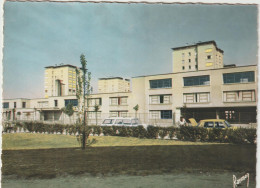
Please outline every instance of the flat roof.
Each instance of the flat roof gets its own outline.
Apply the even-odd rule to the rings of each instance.
[[[99,78],[99,80],[104,80],[117,79],[123,80],[123,78],[121,77],[110,77],[106,78]]]
[[[213,39],[212,41],[208,41],[195,43],[191,45],[189,45],[178,47],[172,48],[172,50],[178,50],[188,48],[197,46],[202,45],[210,44],[214,44],[214,45],[218,51],[222,52],[223,54],[224,52],[224,51],[218,48],[216,43]]]
[[[48,66],[44,68],[54,68],[67,67],[78,68],[76,66],[68,64],[64,64],[66,65],[62,65]]]
[[[209,69],[205,70],[191,71],[183,72],[169,73],[159,74],[149,75],[145,75],[132,77],[132,78],[147,77],[151,76],[166,75],[178,74],[185,73],[197,72],[208,71],[216,70],[225,69],[234,69],[242,67],[246,67],[255,66],[257,67],[257,65],[246,65],[244,66],[228,67],[219,68],[215,69]]]

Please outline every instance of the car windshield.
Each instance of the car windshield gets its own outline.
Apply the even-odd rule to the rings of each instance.
[[[124,119],[123,122],[123,124],[130,125],[131,124],[131,120],[129,119]]]
[[[227,127],[231,127],[232,126],[228,123],[230,122],[225,121],[225,125],[226,123]]]
[[[113,120],[114,119],[105,119],[103,122],[103,124],[112,124]]]

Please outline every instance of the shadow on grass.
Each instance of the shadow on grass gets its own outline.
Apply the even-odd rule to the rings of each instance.
[[[196,171],[213,172],[213,171],[220,172],[228,171],[233,172],[249,172],[255,174],[256,168],[256,145],[235,145],[227,144],[225,145],[208,145],[178,146],[144,146],[122,147],[88,147],[85,151],[78,148],[41,149],[29,150],[3,150],[2,159],[3,163],[2,172],[3,176],[14,176],[17,178],[53,178],[69,174],[70,175],[90,174],[94,176],[99,175],[105,176],[116,175],[146,175],[185,172],[192,172]]]

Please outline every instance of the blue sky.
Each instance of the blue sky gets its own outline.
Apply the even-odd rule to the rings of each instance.
[[[4,54],[3,61],[4,73],[3,98],[42,98],[44,93],[44,67],[62,63],[80,66],[80,54],[85,54],[88,64],[88,68],[92,73],[93,86],[96,87],[98,78],[112,76],[120,76],[126,78],[130,78],[135,76],[166,73],[172,72],[172,48],[201,41],[215,40],[219,48],[224,49],[224,64],[250,65],[257,64],[257,5],[212,5],[190,4],[134,4],[100,3],[73,3],[5,2],[4,7]]]

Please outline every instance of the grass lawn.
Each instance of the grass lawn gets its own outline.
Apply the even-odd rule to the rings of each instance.
[[[44,134],[22,133],[16,133],[12,134],[2,134],[2,150],[27,149],[37,149],[58,148],[65,148],[78,147],[80,146],[77,141],[76,136],[66,135]],[[91,136],[90,139],[94,138],[98,141],[94,144],[90,146],[94,147],[117,146],[140,146],[163,145],[206,145],[219,144],[217,143],[210,143],[192,142],[188,142],[172,140],[147,139],[142,139],[130,137],[105,136],[104,136]]]
[[[188,173],[195,174],[202,172],[219,173],[227,172],[231,174],[237,174],[237,172],[244,174],[250,172],[250,179],[254,182],[256,167],[256,145],[244,144],[245,145],[225,144],[216,144],[189,142],[183,142],[171,140],[140,139],[136,138],[111,137],[107,136],[95,137],[98,141],[94,146],[99,147],[87,147],[86,150],[81,150],[75,136],[38,134],[22,133],[4,134],[3,139],[2,164],[2,178],[5,182],[10,177],[14,177],[20,179],[26,178],[37,179],[67,177],[67,175],[73,175],[73,177],[80,177],[85,175],[110,177],[115,175],[130,176],[138,176],[172,174]],[[230,181],[232,181],[232,176],[230,176]]]

